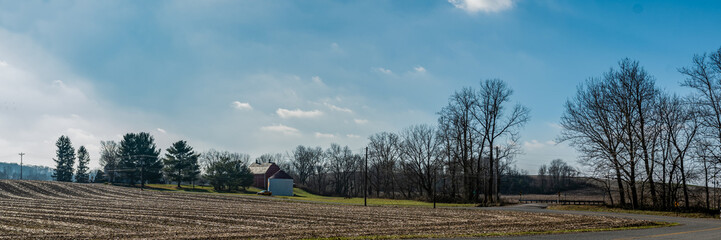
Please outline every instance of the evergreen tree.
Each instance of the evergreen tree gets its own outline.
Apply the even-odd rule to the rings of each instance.
[[[195,186],[195,182],[200,176],[201,171],[200,169],[200,165],[198,162],[198,155],[194,158],[190,159],[189,164],[190,164],[185,174],[184,181],[189,181],[193,185],[193,189]]]
[[[103,171],[101,170],[96,170],[96,172],[95,176],[93,180],[94,183],[102,183],[107,182],[107,179]]]
[[[241,167],[239,179],[240,179],[239,183],[240,187],[244,190],[248,187],[252,185],[254,180],[254,176],[247,165],[242,165]]]
[[[153,138],[149,133],[143,132],[139,133],[129,133],[125,135],[120,143],[119,151],[121,157],[120,164],[120,174],[128,184],[134,184],[139,180],[143,188],[147,182],[158,182],[162,176],[162,163],[158,157],[159,153]]]
[[[199,173],[198,160],[199,155],[194,152],[192,147],[189,146],[186,141],[181,140],[172,144],[173,145],[166,150],[165,158],[163,160],[164,166],[163,170],[171,181],[177,181],[177,187],[180,188],[182,181],[194,181]]]
[[[56,145],[57,148],[56,153],[56,159],[53,159],[56,163],[55,173],[52,175],[57,181],[70,182],[72,181],[73,173],[73,167],[75,159],[75,151],[69,138],[69,137],[63,135],[57,140]]]
[[[243,159],[234,157],[235,155],[226,152],[208,158],[208,164],[206,169],[206,173],[204,176],[217,191],[233,191],[238,190],[238,186],[244,189],[253,184],[253,175],[243,161]],[[247,159],[247,155],[243,155],[245,159]]]
[[[88,164],[90,160],[89,154],[84,146],[81,146],[78,150],[77,152],[78,164],[76,171],[75,178],[75,182],[80,183],[88,183],[89,181]]]

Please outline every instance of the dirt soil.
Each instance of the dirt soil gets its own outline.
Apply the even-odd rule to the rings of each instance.
[[[290,202],[271,199],[215,194],[199,194],[175,192],[143,191],[139,189],[98,184],[85,184],[36,181],[0,180],[0,239],[25,239],[29,238],[52,239],[106,239],[111,238],[196,239],[221,238],[296,239],[303,238],[408,235],[441,237],[491,233],[504,233],[641,226],[652,223],[645,221],[618,218],[557,214],[510,212],[468,209],[435,209],[412,207],[371,207]]]

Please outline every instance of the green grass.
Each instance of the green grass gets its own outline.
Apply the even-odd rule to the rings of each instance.
[[[308,238],[312,240],[345,240],[368,239],[409,239],[432,238],[461,238],[484,237],[516,236],[531,235],[558,234],[567,233],[590,232],[612,231],[621,230],[644,229],[666,227],[678,225],[678,223],[654,222],[650,225],[612,228],[597,228],[583,229],[563,230],[541,231],[510,232],[497,232],[474,234],[452,235],[433,234],[429,235],[389,235],[367,236],[345,237],[315,238]]]
[[[291,200],[299,200],[322,203],[345,204],[349,204],[362,205],[364,202],[363,198],[355,198],[333,197],[317,195],[307,192],[299,188],[294,188],[294,196],[271,196],[275,198]],[[195,186],[195,188],[189,185],[182,185],[179,190],[175,184],[148,184],[145,186],[149,189],[163,191],[178,191],[204,193],[219,193],[209,186]],[[389,199],[379,198],[368,198],[368,205],[380,206],[378,205],[398,206],[432,207],[434,203],[412,200]],[[256,195],[261,189],[254,187],[248,187],[245,192],[239,192],[227,193],[223,192],[223,194],[240,195]],[[476,206],[473,204],[439,203],[437,203],[437,207],[471,207]]]
[[[254,187],[248,187],[245,191],[228,193],[226,192],[218,192],[211,186],[200,186],[196,185],[194,188],[192,185],[181,185],[180,189],[177,188],[177,184],[146,184],[147,188],[152,190],[167,191],[179,191],[188,192],[211,193],[222,193],[227,194],[250,195],[254,195],[262,189]]]
[[[581,211],[606,212],[622,213],[639,214],[651,215],[670,216],[675,216],[691,218],[718,218],[718,215],[711,215],[703,213],[690,213],[662,211],[642,210],[635,210],[602,206],[576,205],[550,205],[548,209],[562,210]]]
[[[294,196],[276,196],[277,198],[318,202],[326,203],[347,204],[353,204],[360,205],[364,204],[364,199],[361,197],[348,198],[340,197],[333,197],[317,195],[310,193],[298,188],[294,188]],[[411,206],[432,207],[434,203],[414,200],[386,199],[384,198],[368,198],[367,201],[368,205],[372,205],[376,206],[380,205],[403,206]],[[437,203],[437,207],[472,207],[476,205],[474,204],[440,203],[439,203]]]

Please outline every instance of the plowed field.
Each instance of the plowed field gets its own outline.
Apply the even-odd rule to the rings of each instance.
[[[37,181],[0,180],[0,239],[13,238],[77,239],[92,238],[119,238],[123,239],[142,238],[165,239],[214,239],[225,238],[296,239],[300,238],[408,235],[454,236],[502,232],[522,232],[619,227],[646,225],[650,222],[625,219],[571,215],[536,214],[458,209],[439,209],[400,207],[371,207],[280,201],[272,199],[216,194],[198,194],[174,192],[142,191],[138,189],[97,184],[83,184]]]

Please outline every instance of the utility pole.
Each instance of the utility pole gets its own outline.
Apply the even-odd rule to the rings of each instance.
[[[436,206],[436,181],[435,172],[434,174],[432,188],[432,193],[433,207],[435,210]]]
[[[495,161],[496,161],[495,166],[495,184],[494,189],[496,196],[496,203],[500,205],[500,194],[499,190],[500,178],[500,170],[499,172],[500,164],[500,148],[499,146],[495,146],[496,150]]]
[[[21,153],[23,152],[19,153],[20,157],[20,180],[24,179],[23,178],[23,155],[25,155],[25,153]]]
[[[368,193],[367,183],[368,179],[367,175],[368,171],[368,147],[366,147],[365,150],[365,163],[364,182],[364,206],[367,206],[367,191]]]

